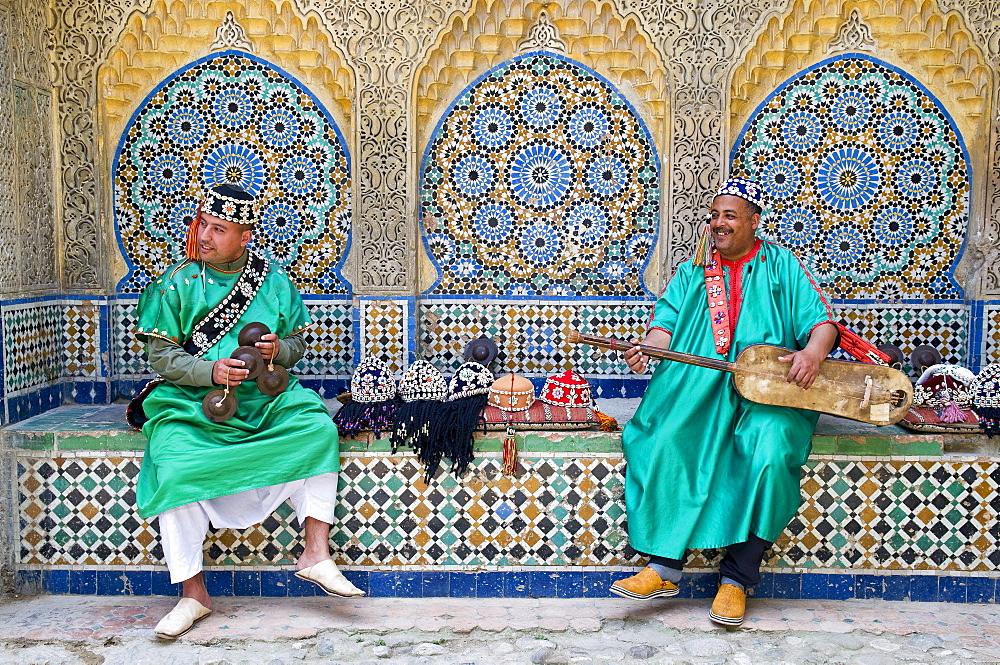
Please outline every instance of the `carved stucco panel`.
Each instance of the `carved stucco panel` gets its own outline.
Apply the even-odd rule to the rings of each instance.
[[[97,163],[98,136],[96,130],[97,93],[95,83],[96,68],[116,42],[130,12],[147,9],[151,0],[52,0],[55,84],[57,88],[57,101],[59,149],[59,218],[61,222],[63,246],[62,285],[66,290],[95,290],[107,285],[108,257],[101,237],[110,220],[103,219],[99,190],[99,171]]]
[[[51,84],[49,57],[49,39],[51,34],[47,20],[48,2],[44,0],[21,0],[13,4],[16,30],[12,36],[12,53],[14,60],[14,78],[19,81],[32,84],[38,87],[49,88]]]
[[[725,89],[735,62],[748,47],[753,36],[770,17],[784,12],[791,0],[776,1],[765,11],[752,1],[727,3],[720,0],[620,0],[623,13],[636,17],[657,42],[658,49],[668,64],[671,76],[670,133],[668,159],[665,170],[665,234],[667,238],[663,275],[668,276],[693,250],[703,213],[707,211],[711,195],[728,168],[726,156],[735,130],[727,126],[725,114],[728,101]]]
[[[12,109],[13,105],[11,80],[13,76],[10,47],[11,11],[9,7],[0,4],[0,246],[8,248],[16,248],[16,219],[14,213],[16,206],[16,192],[14,162]],[[17,290],[20,285],[17,266],[13,261],[2,261],[0,265],[0,291],[9,292]]]
[[[415,180],[416,160],[411,107],[412,88],[415,69],[453,14],[463,8],[464,0],[419,3],[416,7],[406,0],[383,0],[362,4],[343,0],[324,4],[316,0],[298,0],[300,11],[318,11],[324,18],[328,28],[346,46],[358,74],[357,99],[359,113],[358,128],[352,152],[356,155],[357,208],[352,239],[357,274],[354,284],[357,294],[409,294],[415,287]]]
[[[57,286],[55,274],[55,235],[51,127],[52,99],[51,93],[15,82],[14,90],[13,140],[15,156],[16,189],[18,193],[17,219],[20,226],[19,237],[13,246],[19,248],[16,262],[24,290],[48,289]]]

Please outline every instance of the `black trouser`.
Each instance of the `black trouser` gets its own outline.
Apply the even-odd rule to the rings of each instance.
[[[720,565],[720,574],[736,581],[748,588],[752,587],[759,583],[761,578],[760,567],[766,550],[771,547],[772,543],[764,540],[751,533],[747,541],[731,545],[726,548],[726,553]],[[683,570],[684,559],[672,559],[658,556],[650,555],[650,562],[676,570]]]

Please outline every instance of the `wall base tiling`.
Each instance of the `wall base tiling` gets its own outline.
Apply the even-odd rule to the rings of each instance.
[[[330,535],[341,567],[378,571],[391,568],[398,577],[429,570],[486,569],[513,575],[526,568],[555,573],[561,569],[606,571],[640,564],[642,560],[628,545],[623,495],[624,461],[619,453],[522,452],[517,476],[502,475],[500,452],[479,452],[468,475],[458,480],[443,468],[429,486],[422,481],[422,469],[413,454],[343,452],[336,522]],[[845,577],[915,575],[911,586],[923,590],[927,577],[964,579],[994,576],[1000,564],[1000,528],[995,517],[1000,505],[1000,464],[994,458],[902,457],[862,457],[815,455],[803,470],[801,509],[764,563],[772,574],[795,575],[805,590],[774,593],[820,593],[814,574],[828,575],[846,585]],[[17,570],[95,572],[95,577],[108,569],[153,570],[162,560],[156,524],[135,515],[135,484],[142,456],[134,451],[69,450],[55,454],[38,449],[16,451],[18,534]],[[279,568],[290,565],[301,550],[301,532],[287,503],[260,524],[244,530],[211,529],[205,544],[205,566],[258,575],[264,580],[288,575]],[[693,570],[716,570],[721,551],[704,550],[691,553],[686,564]],[[886,593],[889,582],[868,582],[865,593]],[[935,581],[936,589],[959,583]]]
[[[580,569],[543,569],[459,571],[435,570],[364,570],[343,568],[344,575],[370,597],[423,598],[440,597],[467,598],[618,598],[608,590],[613,582],[633,574],[634,570]],[[874,571],[828,572],[765,572],[750,596],[758,598],[846,600],[851,599],[877,599],[893,601],[974,603],[998,603],[998,577],[978,576],[887,574]],[[138,570],[123,568],[80,569],[52,569],[19,570],[18,587],[22,593],[39,593],[119,596],[180,595],[180,584],[170,584],[168,571],[161,569]],[[300,597],[324,595],[315,585],[299,580],[290,569],[231,570],[206,568],[205,574],[206,585],[211,596]],[[717,572],[687,570],[680,586],[679,598],[713,598],[720,578]]]

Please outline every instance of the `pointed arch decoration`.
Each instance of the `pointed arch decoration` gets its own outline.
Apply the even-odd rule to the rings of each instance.
[[[469,11],[453,18],[449,29],[445,29],[417,73],[415,95],[418,144],[424,146],[429,139],[428,131],[435,126],[453,99],[484,73],[521,54],[519,47],[530,35],[544,11],[546,24],[556,30],[565,50],[559,49],[561,54],[600,74],[634,103],[637,113],[647,125],[660,154],[665,154],[668,116],[668,77],[664,63],[640,24],[633,18],[622,18],[613,3],[600,0],[572,0],[539,4],[530,0],[474,0]]]
[[[129,271],[117,286],[120,293],[138,293],[167,266],[183,258],[187,228],[206,189],[223,182],[234,182],[258,197],[255,248],[274,263],[284,266],[302,293],[350,295],[350,288],[341,271],[349,247],[351,223],[351,172],[345,139],[329,113],[301,83],[265,60],[241,51],[227,51],[205,57],[172,73],[141,102],[122,134],[112,165],[115,232]]]

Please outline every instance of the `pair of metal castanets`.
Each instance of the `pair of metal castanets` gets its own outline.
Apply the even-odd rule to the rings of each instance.
[[[276,396],[287,388],[289,381],[289,374],[286,368],[274,363],[273,359],[267,363],[254,345],[271,332],[266,324],[259,322],[252,322],[243,327],[238,336],[239,347],[229,357],[244,362],[243,368],[248,371],[247,380],[255,380],[261,393],[270,396]],[[236,413],[237,403],[235,395],[230,392],[227,373],[227,384],[225,388],[212,390],[203,398],[202,411],[212,422],[222,422],[232,417]]]

